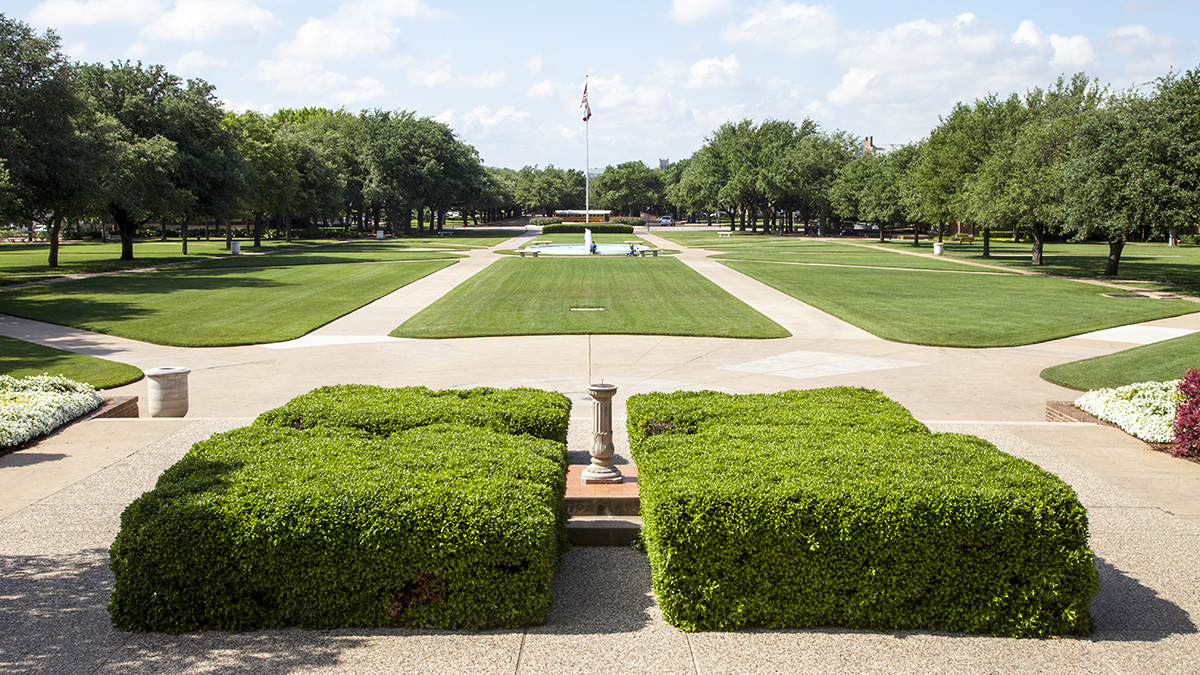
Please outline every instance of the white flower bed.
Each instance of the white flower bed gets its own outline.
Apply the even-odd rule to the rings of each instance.
[[[41,375],[22,378],[0,375],[0,448],[16,446],[31,439],[48,433],[60,426],[98,407],[103,401],[91,385],[70,380],[60,376]]]
[[[1115,425],[1137,438],[1154,443],[1173,443],[1173,425],[1176,407],[1183,396],[1178,391],[1178,380],[1165,382],[1144,382],[1111,389],[1101,389],[1087,392],[1073,403],[1077,408]]]

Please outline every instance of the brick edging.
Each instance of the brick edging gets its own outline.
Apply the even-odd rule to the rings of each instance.
[[[1049,422],[1079,422],[1097,424],[1107,426],[1116,426],[1108,422],[1083,411],[1078,408],[1070,401],[1047,401],[1045,419]]]
[[[103,397],[103,403],[96,409],[71,422],[80,422],[92,419],[107,418],[139,418],[138,396],[113,396],[111,397]]]

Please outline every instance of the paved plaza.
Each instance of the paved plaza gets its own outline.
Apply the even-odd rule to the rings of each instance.
[[[791,331],[791,338],[760,340],[660,336],[578,335],[420,340],[389,338],[391,329],[500,257],[484,249],[294,341],[271,345],[192,349],[160,346],[2,316],[0,334],[142,367],[187,366],[191,407],[186,419],[93,420],[76,424],[28,449],[0,458],[0,673],[697,673],[1200,673],[1200,465],[1169,457],[1111,427],[1045,422],[1045,403],[1079,395],[1038,378],[1042,368],[1200,330],[1199,313],[1023,347],[987,349],[925,347],[884,341],[709,259],[706,251],[687,249],[678,255],[683,262]],[[1072,484],[1087,508],[1102,587],[1091,608],[1098,629],[1089,638],[1011,639],[917,631],[865,631],[840,628],[684,633],[663,622],[654,599],[646,556],[632,548],[575,547],[563,555],[547,624],[524,630],[465,632],[398,630],[276,630],[245,633],[131,634],[111,629],[106,609],[112,581],[106,559],[122,510],[199,439],[249,423],[255,416],[315,387],[340,383],[442,387],[529,386],[561,391],[575,401],[569,445],[574,463],[586,462],[590,380],[618,385],[614,409],[618,462],[628,462],[623,400],[636,393],[687,389],[750,393],[841,385],[873,387],[900,402],[934,430],[982,435],[1007,452],[1031,460]],[[145,413],[145,380],[106,393],[140,396]],[[946,273],[926,272],[933,293]],[[660,248],[680,248],[653,235],[645,236]]]

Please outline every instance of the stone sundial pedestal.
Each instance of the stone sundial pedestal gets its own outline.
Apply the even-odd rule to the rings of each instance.
[[[610,483],[623,483],[623,476],[612,463],[614,452],[612,421],[612,399],[618,389],[614,384],[589,384],[588,391],[593,399],[594,434],[592,446],[590,450],[591,464],[582,471],[582,484]]]

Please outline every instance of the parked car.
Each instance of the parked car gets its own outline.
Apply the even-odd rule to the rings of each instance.
[[[672,217],[668,215],[669,216],[663,216],[660,223],[661,226],[674,226],[675,223]]]

